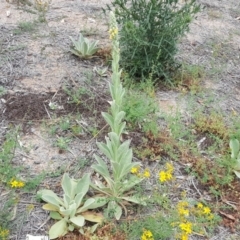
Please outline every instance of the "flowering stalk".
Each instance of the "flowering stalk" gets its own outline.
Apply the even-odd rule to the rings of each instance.
[[[118,30],[116,20],[114,15],[111,11],[110,16],[110,38],[112,42],[112,78],[109,87],[112,99],[110,102],[110,113],[103,112],[102,115],[111,128],[111,131],[106,138],[106,143],[98,142],[97,144],[101,152],[106,156],[110,163],[111,172],[109,171],[108,166],[102,158],[96,155],[95,156],[97,163],[91,167],[104,178],[107,184],[97,181],[91,186],[96,190],[107,196],[110,199],[108,203],[108,212],[113,211],[116,219],[120,219],[123,208],[126,216],[127,212],[124,203],[129,202],[140,204],[145,204],[142,199],[140,199],[135,196],[129,196],[129,193],[132,188],[143,180],[133,175],[129,175],[132,169],[140,164],[132,161],[133,152],[130,146],[130,140],[121,142],[121,136],[124,131],[126,123],[124,121],[125,112],[122,109],[122,104],[125,91],[120,81],[121,71],[119,67],[120,54],[118,36]]]

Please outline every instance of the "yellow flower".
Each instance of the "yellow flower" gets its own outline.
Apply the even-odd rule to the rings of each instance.
[[[10,184],[12,188],[20,188],[25,186],[25,183],[21,181],[18,181],[13,179],[8,183]]]
[[[186,223],[181,223],[179,226],[182,231],[186,234],[191,234],[192,232],[192,223],[190,222],[184,222]]]
[[[189,210],[188,209],[180,208],[178,210],[179,215],[184,216],[189,216]]]
[[[10,184],[12,188],[17,187],[18,187],[18,181],[14,180],[13,179],[10,183]]]
[[[131,173],[134,174],[138,174],[139,170],[139,167],[134,167],[131,169]]]
[[[159,176],[160,183],[161,182],[163,182],[167,181],[166,174],[166,172],[164,171],[160,171]]]
[[[148,230],[144,230],[144,231],[141,237],[141,240],[154,240],[152,232]]]
[[[188,205],[188,202],[184,201],[182,201],[177,204],[177,209],[180,216],[189,216],[189,209],[187,209]]]
[[[188,239],[188,234],[184,233],[182,233],[180,237],[181,240],[188,240],[189,238]]]
[[[198,203],[197,206],[197,208],[202,209],[203,208],[203,204],[202,203]]]
[[[172,164],[170,163],[166,163],[166,169],[168,170],[164,171],[160,171],[159,176],[159,178],[160,182],[164,182],[167,181],[172,180],[173,176],[172,175],[174,169]]]
[[[144,174],[143,172],[143,177],[148,178],[150,177],[150,173],[149,169],[145,169]]]
[[[211,213],[211,211],[209,207],[204,207],[203,209],[203,213],[207,215]]]

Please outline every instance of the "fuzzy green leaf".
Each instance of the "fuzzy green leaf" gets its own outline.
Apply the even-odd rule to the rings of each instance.
[[[50,211],[58,211],[59,209],[59,207],[56,207],[56,206],[49,203],[45,204],[44,204],[42,208],[45,210]]]
[[[134,203],[139,204],[146,206],[146,201],[145,203],[144,199],[134,196],[129,196],[131,197],[121,197],[121,199],[126,200],[126,201]]]
[[[95,155],[94,156],[96,160],[97,160],[98,164],[93,164],[92,167],[94,170],[100,174],[105,178],[110,178],[110,174],[108,170],[108,168],[106,164],[99,156]]]
[[[79,180],[78,181],[77,185],[75,189],[75,194],[82,193],[83,195],[84,196],[85,196],[89,189],[90,183],[90,174],[86,174]]]
[[[231,139],[230,142],[229,146],[230,144],[231,154],[231,158],[237,158],[237,157],[239,153],[240,148],[239,144],[240,145],[238,140],[236,139]]]
[[[72,217],[70,220],[72,223],[79,227],[80,227],[84,226],[85,222],[85,220],[83,216],[79,215],[79,216]]]
[[[77,213],[79,213],[87,211],[89,208],[87,207],[91,206],[91,203],[92,205],[95,201],[95,199],[94,198],[90,198],[85,201],[83,206],[77,210]]]
[[[112,213],[113,212],[116,219],[117,220],[119,220],[121,218],[122,214],[122,208],[114,201],[110,201],[108,205],[108,213]]]
[[[95,209],[103,206],[108,203],[108,199],[105,197],[95,197],[94,199],[94,203],[93,201],[89,206],[88,204],[88,209]]]
[[[75,201],[77,209],[80,205],[81,205],[83,197],[84,197],[84,195],[81,191],[81,193],[77,194],[75,198]]]
[[[61,205],[60,205],[58,200],[52,196],[48,195],[43,195],[42,198],[45,202],[50,203],[50,204],[55,206],[55,207],[59,208]]]
[[[50,228],[49,233],[49,238],[51,239],[55,239],[59,237],[63,236],[68,232],[67,225],[67,221],[65,219],[61,219],[61,220],[57,222]]]
[[[38,194],[44,201],[48,202],[48,201],[44,199],[49,196],[54,199],[53,201],[55,202],[53,203],[52,204],[58,207],[60,206],[58,205],[64,205],[64,203],[52,190],[45,189],[38,191],[37,195]],[[49,203],[51,203],[50,201]]]
[[[77,184],[77,181],[73,179],[71,179],[67,173],[64,173],[64,174],[62,178],[61,185],[65,194],[70,198],[67,198],[67,201],[69,205],[69,200],[74,198],[75,192],[76,191],[74,191]]]
[[[53,219],[57,220],[61,220],[62,218],[62,217],[59,213],[54,211],[55,212],[51,211],[50,212],[50,217]]]

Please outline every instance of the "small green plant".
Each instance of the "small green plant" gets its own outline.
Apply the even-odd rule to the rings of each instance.
[[[63,150],[67,150],[68,146],[68,144],[71,140],[67,138],[63,137],[58,137],[57,141],[56,139],[55,147],[56,145],[59,149]]]
[[[233,172],[235,173],[238,178],[240,178],[240,145],[238,140],[236,139],[231,139],[230,141],[231,157],[233,164],[232,169],[233,167]]]
[[[92,232],[96,229],[97,225],[102,222],[103,218],[104,217],[100,214],[92,211],[88,211],[93,209],[98,208],[106,204],[106,200],[100,197],[96,198],[87,198],[86,200],[86,195],[89,189],[90,185],[90,175],[86,174],[80,179],[76,180],[71,178],[66,174],[64,174],[62,180],[61,185],[64,192],[62,199],[56,195],[53,191],[46,189],[41,190],[37,193],[40,198],[48,204],[43,205],[43,209],[50,211],[50,217],[58,221],[51,227],[49,231],[49,235],[50,239],[54,239],[65,235],[68,231],[72,231],[77,228],[81,232],[83,232],[83,227],[85,224],[86,220],[97,224],[91,227]]]
[[[10,130],[6,137],[6,140],[3,142],[0,153],[0,183],[2,182],[6,184],[6,183],[10,182],[11,179],[15,177],[20,170],[20,168],[18,167],[13,167],[12,162],[12,160],[14,156],[16,145],[17,139],[17,130],[16,132],[12,132]]]
[[[26,21],[22,21],[24,22],[19,22],[18,25],[18,29],[22,31],[23,32],[32,32],[34,31],[36,27],[36,23],[34,22]]]
[[[98,41],[89,41],[86,37],[85,39],[81,33],[79,33],[79,38],[76,42],[71,36],[70,39],[71,39],[74,46],[72,47],[74,48],[69,50],[75,55],[81,58],[91,58],[99,49],[97,45],[98,45]]]
[[[62,131],[66,131],[70,129],[71,124],[69,119],[68,118],[64,118],[66,119],[63,119],[60,121],[59,126]]]
[[[6,89],[2,86],[0,86],[0,97],[6,93]]]
[[[180,0],[170,0],[166,1],[158,0],[130,0],[114,0],[111,7],[108,4],[108,9],[114,8],[118,24],[121,26],[120,37],[121,60],[120,65],[131,75],[143,79],[143,80],[147,78],[151,75],[153,79],[165,79],[169,80],[172,70],[176,69],[177,65],[175,61],[175,57],[177,50],[177,44],[179,40],[185,33],[188,29],[188,27],[194,16],[200,9],[200,5],[196,4],[196,0],[186,1],[182,4]]]
[[[94,67],[93,71],[94,71],[101,77],[106,77],[107,75],[107,73],[108,67],[102,68],[98,67],[100,68]]]
[[[84,87],[79,87],[74,89],[70,89],[66,87],[63,88],[63,89],[70,98],[69,104],[70,103],[74,103],[78,105],[82,103],[82,100],[83,96],[89,95],[90,94],[88,90]]]
[[[92,165],[92,168],[102,176],[105,181],[105,184],[99,180],[95,180],[91,186],[98,192],[104,195],[108,201],[108,206],[106,211],[108,216],[113,216],[117,219],[121,218],[124,209],[126,216],[127,214],[126,204],[132,203],[146,205],[143,199],[133,194],[133,187],[139,184],[143,179],[134,175],[130,175],[131,169],[139,165],[137,162],[132,162],[133,155],[132,150],[129,146],[131,142],[128,140],[121,143],[121,136],[124,130],[126,124],[123,120],[125,113],[122,108],[125,91],[120,81],[121,72],[119,69],[119,58],[120,60],[117,25],[114,14],[111,11],[110,16],[110,34],[112,42],[112,55],[113,59],[112,64],[112,81],[110,84],[110,91],[112,99],[110,103],[110,113],[101,113],[110,127],[111,131],[106,138],[106,143],[100,142],[97,143],[99,149],[109,160],[111,170],[110,172],[108,166],[105,162],[104,159],[96,155],[95,157],[97,164]]]
[[[130,89],[124,98],[123,103],[123,110],[126,114],[125,117],[126,121],[130,123],[134,126],[138,125],[136,124],[141,124],[149,120],[150,116],[151,115],[152,115],[157,111],[157,107],[155,102],[153,98],[149,97],[148,95],[143,92],[131,90]]]

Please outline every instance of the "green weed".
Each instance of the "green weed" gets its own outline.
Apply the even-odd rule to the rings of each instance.
[[[143,92],[131,90],[128,90],[128,92],[123,100],[123,110],[126,114],[125,118],[127,122],[133,126],[137,126],[137,124],[142,124],[147,121],[152,117],[150,116],[155,114],[157,110],[157,106],[154,100],[155,99],[150,98],[148,95]],[[147,128],[146,124],[145,125],[146,130],[149,126]]]
[[[36,24],[35,22],[23,21],[18,23],[18,27],[13,31],[13,34],[17,35],[28,32],[31,33],[36,30],[37,25]]]
[[[69,144],[71,140],[69,138],[63,137],[58,137],[55,143],[54,142],[54,146],[58,147],[59,149],[64,151],[68,149]]]
[[[0,86],[0,97],[6,93],[6,89],[2,86]]]
[[[202,90],[201,82],[201,78],[204,77],[204,72],[202,67],[195,65],[191,65],[183,64],[176,72],[175,76],[173,78],[178,86],[182,92],[190,91],[191,94],[195,94],[200,91]]]
[[[2,145],[2,147],[0,153],[0,182],[8,183],[13,177],[15,177],[20,170],[20,167],[13,167],[11,162],[14,156],[16,145],[16,140],[17,142],[16,136],[17,138],[17,132],[13,132],[15,131],[8,133],[4,142]]]

